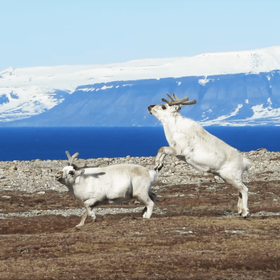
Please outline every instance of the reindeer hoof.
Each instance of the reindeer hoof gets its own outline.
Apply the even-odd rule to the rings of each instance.
[[[147,211],[147,207],[144,207],[143,212],[142,210],[142,215],[144,215]]]
[[[246,214],[242,215],[242,216],[245,220],[250,214],[248,211]]]

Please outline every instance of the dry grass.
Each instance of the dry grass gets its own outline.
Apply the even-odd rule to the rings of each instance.
[[[244,220],[236,215],[237,195],[229,185],[219,183],[213,191],[213,184],[205,183],[198,189],[193,185],[181,185],[170,187],[162,185],[158,191],[159,199],[155,204],[166,211],[164,215],[153,214],[151,220],[143,220],[140,213],[97,216],[97,222],[93,223],[88,219],[84,228],[77,230],[73,226],[79,222],[80,217],[47,216],[1,220],[0,233],[0,279],[111,279],[275,279],[279,279],[280,271],[280,225],[278,216],[252,216]],[[272,182],[256,182],[249,184],[250,191],[249,204],[251,213],[262,211],[279,211],[279,181]],[[14,195],[13,209],[27,208],[34,209],[40,204],[47,208],[62,207],[76,207],[75,200],[66,200],[64,194],[48,193],[44,196],[45,202],[40,202],[35,196],[30,203],[20,193]],[[126,207],[136,207],[131,204]]]

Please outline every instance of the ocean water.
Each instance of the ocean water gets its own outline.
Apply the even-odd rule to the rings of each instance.
[[[42,159],[40,160],[55,159],[67,159],[64,151],[68,150],[72,154],[78,151],[81,158],[117,157],[134,156],[155,156],[160,146],[168,146],[163,129],[160,125],[159,127],[86,127],[50,128],[0,128],[0,161],[27,160]],[[205,127],[208,131],[223,140],[227,143],[241,151],[247,151],[265,148],[270,151],[280,151],[280,127]]]

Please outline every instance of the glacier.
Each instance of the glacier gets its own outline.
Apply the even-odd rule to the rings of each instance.
[[[217,125],[230,126],[261,125],[280,125],[280,46],[267,48],[248,51],[200,54],[196,56],[158,59],[149,59],[135,60],[123,63],[100,65],[67,65],[47,67],[9,68],[0,72],[0,126],[155,126],[160,124],[156,119],[149,115],[147,109],[148,105],[161,103],[161,98],[174,91],[179,97],[187,96],[198,101],[196,105],[182,107],[182,115],[194,119],[205,126]]]

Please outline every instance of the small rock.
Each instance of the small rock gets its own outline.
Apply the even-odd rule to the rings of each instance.
[[[17,169],[18,168],[14,165],[11,165],[13,166],[9,166],[7,169],[7,172],[11,174],[15,172]]]
[[[36,194],[41,195],[45,194],[45,191],[41,191]]]

